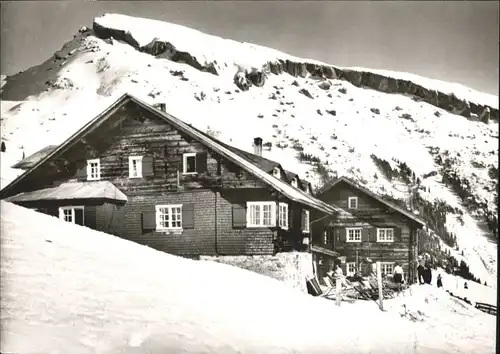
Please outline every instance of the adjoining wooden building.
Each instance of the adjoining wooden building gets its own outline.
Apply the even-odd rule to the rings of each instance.
[[[412,213],[396,205],[385,200],[369,190],[344,177],[341,177],[326,185],[317,192],[316,196],[328,204],[342,209],[346,213],[338,212],[334,217],[323,217],[317,213],[313,213],[313,219],[317,219],[313,226],[313,239],[312,237],[314,259],[316,263],[318,278],[320,279],[334,267],[334,262],[340,262],[345,275],[351,276],[358,272],[362,273],[363,266],[370,262],[380,261],[382,266],[382,272],[387,275],[391,275],[396,262],[400,262],[405,273],[405,277],[412,283],[416,281],[418,231],[425,226],[425,222]],[[324,252],[325,248],[336,253]]]
[[[16,164],[26,171],[0,192],[0,198],[65,220],[119,236],[173,254],[188,256],[211,255],[263,255],[292,250],[309,251],[311,212],[318,216],[335,215],[340,209],[315,198],[311,193],[310,185],[283,170],[280,164],[261,157],[262,139],[254,139],[255,154],[234,148],[215,139],[166,112],[164,104],[156,107],[126,93],[109,107],[60,145],[47,147]]]

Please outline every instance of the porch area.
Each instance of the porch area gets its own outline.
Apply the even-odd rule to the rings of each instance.
[[[121,207],[127,203],[127,196],[109,181],[87,181],[85,182],[71,182],[63,183],[58,186],[22,193],[6,198],[6,201],[49,215],[56,217],[67,222],[89,227],[96,230],[118,235],[120,234],[120,229],[123,218],[121,211]]]

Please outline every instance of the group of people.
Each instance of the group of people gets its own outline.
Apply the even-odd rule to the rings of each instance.
[[[420,263],[417,268],[417,272],[419,284],[431,284],[432,280],[432,273],[431,269],[427,263]],[[397,284],[401,285],[405,284],[405,280],[404,273],[401,263],[397,262],[394,268],[393,273],[393,282]],[[340,278],[343,284],[346,285],[342,269],[341,270],[340,264],[337,263],[333,272],[329,275],[336,278]],[[439,288],[443,287],[443,283],[441,274],[438,274],[437,281],[437,287]],[[372,263],[372,266],[370,276],[376,276],[376,272],[375,263]]]

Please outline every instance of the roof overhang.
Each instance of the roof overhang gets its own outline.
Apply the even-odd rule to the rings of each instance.
[[[16,195],[6,198],[6,201],[16,203],[24,203],[48,201],[88,200],[105,200],[117,203],[127,203],[127,196],[109,181],[88,181],[86,182],[67,182],[55,187],[20,193]]]
[[[321,254],[333,257],[338,257],[339,255],[339,253],[335,251],[325,248],[315,245],[311,245],[311,250],[312,252]]]

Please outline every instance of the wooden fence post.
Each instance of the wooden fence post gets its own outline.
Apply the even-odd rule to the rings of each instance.
[[[341,279],[338,275],[336,278],[336,305],[339,306],[341,305]]]
[[[382,282],[381,267],[381,263],[379,262],[376,263],[377,275],[378,286],[379,298],[379,305],[381,310],[384,311],[383,302],[383,293]]]

